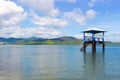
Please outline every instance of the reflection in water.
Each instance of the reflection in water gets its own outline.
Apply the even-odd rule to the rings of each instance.
[[[104,57],[104,53],[91,53],[87,52],[89,53],[84,53],[84,65],[86,77],[87,78],[90,80],[104,80],[105,78],[105,69],[104,71],[105,67]]]
[[[1,45],[0,48],[0,80],[114,80],[114,79],[118,80],[120,79],[119,74],[120,76],[120,70],[119,66],[120,60],[119,48],[115,48],[117,49],[114,51],[110,49],[112,53],[107,52],[105,54],[97,52],[98,53],[93,54],[89,52],[85,54],[84,54],[81,52],[79,52],[79,46],[75,45],[32,45],[23,45],[25,46],[19,45]],[[116,54],[111,54],[115,52],[116,50]],[[111,57],[112,55],[112,59]]]
[[[20,66],[19,61],[20,61],[19,54],[18,52],[22,50],[18,50],[21,48],[17,49],[15,48],[17,47],[12,48],[14,47],[6,46],[0,46],[0,80],[17,80],[21,79],[20,72],[19,74],[20,70]]]

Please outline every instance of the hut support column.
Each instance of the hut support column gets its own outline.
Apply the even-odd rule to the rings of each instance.
[[[105,52],[105,43],[103,41],[102,46],[102,51]]]
[[[86,52],[86,43],[84,41],[84,52]]]
[[[94,41],[92,44],[92,52],[95,53],[96,51],[96,43]]]

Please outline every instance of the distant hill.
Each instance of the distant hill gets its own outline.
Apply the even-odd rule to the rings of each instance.
[[[0,37],[0,42],[4,43],[5,44],[14,44],[16,41],[23,40],[23,38],[16,38],[10,37],[12,38],[6,38]]]
[[[55,38],[49,39],[39,38],[35,37],[27,38],[4,38],[0,37],[0,42],[6,44],[11,44],[24,45],[45,45],[43,44],[48,45],[55,45],[64,44],[62,45],[67,44],[79,44],[83,41],[79,39],[72,37],[66,36],[64,37]]]

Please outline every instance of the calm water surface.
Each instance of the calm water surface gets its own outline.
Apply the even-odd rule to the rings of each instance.
[[[77,45],[0,45],[0,80],[120,80],[120,46],[114,45],[107,45],[105,53],[103,54],[100,47],[98,46],[96,55],[91,53],[91,49],[89,46],[85,55],[84,53],[79,51],[79,50],[81,46]]]

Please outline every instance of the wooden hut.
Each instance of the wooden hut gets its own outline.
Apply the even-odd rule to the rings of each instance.
[[[89,30],[82,31],[84,39],[83,40],[83,47],[79,50],[82,51],[86,52],[86,49],[89,44],[93,45],[92,46],[92,52],[96,52],[96,45],[98,44],[102,44],[102,50],[105,51],[105,47],[104,34],[106,31],[105,30],[97,29],[87,29]]]

